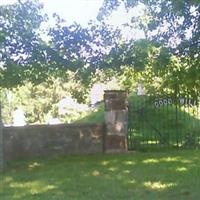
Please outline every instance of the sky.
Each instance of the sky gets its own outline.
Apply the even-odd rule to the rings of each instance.
[[[72,24],[73,22],[77,22],[83,26],[87,26],[87,23],[91,20],[95,20],[98,13],[99,9],[103,3],[103,0],[50,0],[40,0],[40,2],[44,4],[44,12],[47,13],[50,18],[49,25],[50,27],[54,22],[51,18],[53,13],[57,13],[61,18],[65,19],[67,24]],[[128,14],[123,6],[121,6],[118,10],[118,11],[113,12],[112,16],[107,21],[110,25],[121,27],[123,23],[124,24],[130,21],[133,14],[136,16],[140,15],[142,12],[142,6],[140,5],[139,7],[129,13]],[[144,33],[139,30],[130,30],[126,28],[122,27],[124,37],[129,38],[133,38],[138,39],[144,37]],[[0,0],[0,5],[12,4],[13,3],[17,1],[15,0]]]
[[[83,26],[87,24],[89,20],[93,19],[94,20],[96,18],[98,11],[101,6],[103,2],[103,0],[54,0],[40,0],[40,2],[44,4],[44,11],[51,17],[53,13],[57,13],[58,14],[69,23],[69,24],[74,22],[75,21],[79,23]],[[17,1],[15,0],[0,0],[0,5],[12,4],[13,3]]]
[[[42,0],[40,1],[44,3],[44,8],[47,13],[51,15],[51,14],[55,12],[57,13],[68,22],[71,23],[72,23],[75,21],[81,24],[82,25],[86,25],[89,20],[96,19],[97,14],[103,2],[103,0],[58,0],[54,1],[48,0]]]

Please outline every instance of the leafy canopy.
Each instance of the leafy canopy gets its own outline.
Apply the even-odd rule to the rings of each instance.
[[[137,42],[129,41],[129,44],[124,47],[120,47],[120,50],[115,50],[113,54],[115,55],[120,51],[120,55],[124,55],[122,65],[125,60],[134,67],[142,69],[152,69],[151,75],[161,78],[163,86],[173,88],[178,87],[185,91],[189,91],[190,93],[199,95],[200,81],[200,24],[200,0],[178,0],[177,1],[167,0],[105,0],[98,17],[102,21],[123,3],[128,10],[130,10],[138,5],[144,5],[144,18],[132,16],[132,22],[128,24],[130,27],[137,22],[146,34],[145,44],[150,44],[151,48],[147,45],[145,47],[144,42]],[[151,49],[155,50],[153,54]],[[149,62],[151,60],[154,62]]]
[[[104,58],[104,55],[108,53],[111,47],[115,45],[120,38],[120,32],[116,28],[115,30],[103,23],[98,23],[90,22],[87,28],[83,28],[78,24],[66,25],[63,20],[56,14],[53,15],[56,20],[56,24],[45,32],[41,32],[41,24],[48,22],[48,17],[44,14],[42,9],[43,7],[38,0],[19,0],[13,5],[0,6],[0,55],[1,61],[0,66],[0,87],[14,87],[23,84],[26,79],[36,84],[46,80],[51,73],[60,76],[63,74],[63,70],[65,71],[69,69],[73,71],[86,71],[83,69],[90,67],[91,71],[99,67],[100,63]],[[48,42],[43,40],[44,37],[48,38]]]
[[[25,77],[36,79],[36,74],[37,68],[42,67],[42,64],[45,63],[46,58],[45,53],[42,48],[42,42],[39,35],[38,31],[42,22],[45,21],[45,16],[41,14],[42,5],[37,2],[36,0],[32,1],[24,1],[18,0],[18,2],[12,5],[6,5],[0,6],[0,57],[1,61],[0,74],[0,85],[4,87],[9,87],[14,85],[21,84],[21,83]]]

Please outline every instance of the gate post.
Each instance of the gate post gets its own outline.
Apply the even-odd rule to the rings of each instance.
[[[128,110],[127,106],[128,104],[127,97],[127,93],[126,91],[118,90],[106,90],[104,94],[105,113],[105,117],[106,131],[105,136],[104,149],[106,153],[115,153],[126,152],[127,150],[127,135],[128,115]]]

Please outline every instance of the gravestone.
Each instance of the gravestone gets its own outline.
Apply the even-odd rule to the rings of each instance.
[[[139,83],[137,87],[137,95],[140,96],[145,95],[145,90],[143,84]]]
[[[13,117],[13,125],[16,126],[22,126],[26,125],[25,118],[25,114],[23,110],[21,110],[23,109],[18,107],[14,112]]]
[[[96,83],[96,85],[95,83],[91,89],[90,94],[90,101],[92,106],[93,106],[97,103],[103,101],[104,91],[105,85],[101,83]]]
[[[106,129],[105,140],[104,149],[106,153],[115,153],[126,152],[127,150],[127,135],[128,115],[128,108],[127,93],[126,91],[118,90],[113,90],[109,91],[105,91],[104,97],[105,107],[105,119]]]

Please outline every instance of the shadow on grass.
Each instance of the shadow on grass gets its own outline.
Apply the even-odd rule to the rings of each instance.
[[[199,199],[200,175],[200,157],[198,151],[191,151],[183,151],[155,153],[134,153],[119,155],[101,155],[79,156],[70,156],[49,158],[44,160],[40,159],[25,161],[18,161],[10,163],[7,170],[1,175],[2,181],[0,184],[0,199],[6,200],[11,199],[15,200],[20,199],[38,199],[47,200],[55,199],[59,200],[70,199],[79,199],[83,200],[98,199],[167,199]]]

